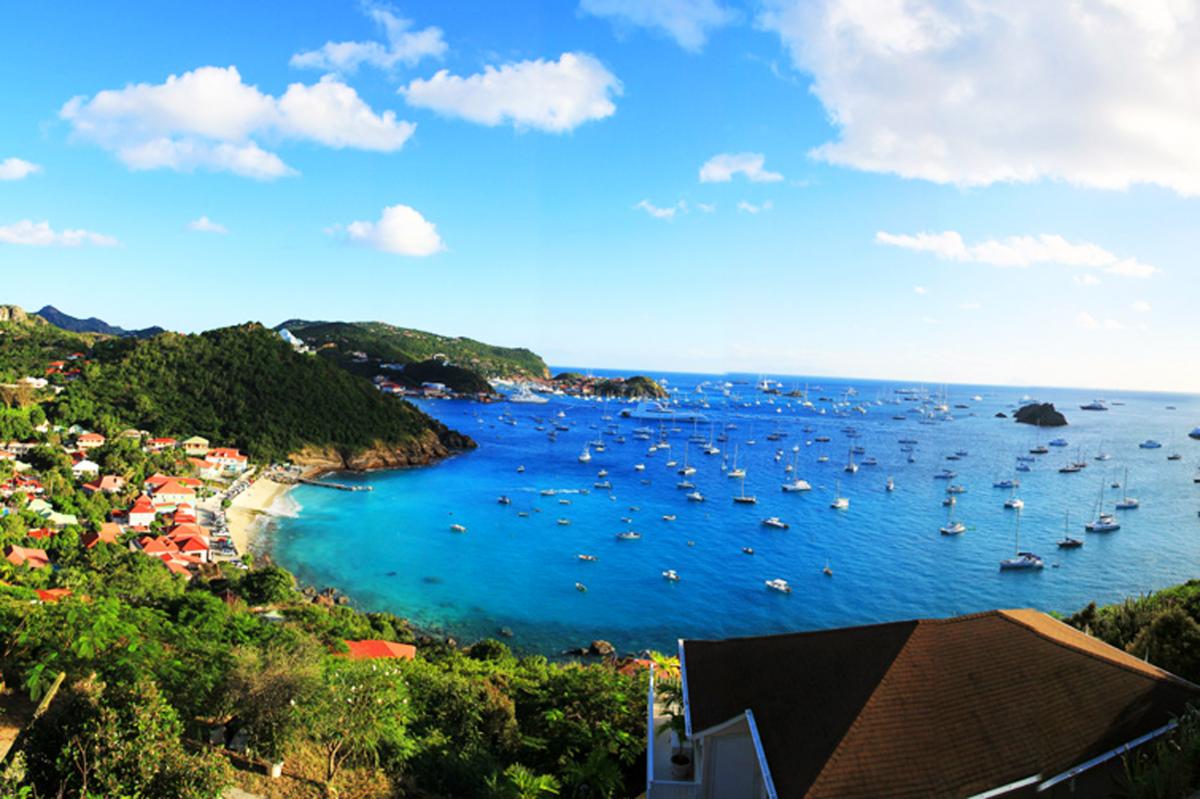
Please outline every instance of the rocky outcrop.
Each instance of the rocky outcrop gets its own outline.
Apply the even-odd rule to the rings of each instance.
[[[1052,403],[1034,403],[1022,407],[1013,414],[1014,421],[1021,423],[1044,427],[1056,427],[1065,426],[1069,423],[1061,412],[1057,411]]]
[[[666,390],[652,378],[640,375],[622,379],[614,379],[598,381],[593,387],[593,393],[600,396],[630,399],[663,399],[669,396]]]
[[[29,322],[31,318],[21,307],[14,305],[0,305],[0,322],[23,323]]]
[[[443,427],[438,430],[428,429],[412,440],[401,444],[378,442],[363,451],[345,452],[333,446],[320,447],[310,446],[289,456],[293,463],[304,467],[311,472],[342,471],[362,471],[430,465],[455,453],[475,448],[477,444],[467,436]]]
[[[1001,411],[995,413],[994,417],[1003,419],[1004,418],[1008,418],[1006,413],[1005,413]]]

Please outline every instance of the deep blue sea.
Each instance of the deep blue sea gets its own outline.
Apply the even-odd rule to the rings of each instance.
[[[624,650],[671,649],[679,637],[726,637],[955,614],[1002,606],[1071,612],[1092,601],[1109,602],[1200,576],[1200,484],[1195,484],[1200,446],[1186,434],[1200,423],[1200,397],[1105,391],[1108,412],[1081,411],[1096,391],[951,385],[928,387],[930,397],[945,398],[951,413],[923,421],[919,403],[894,393],[910,384],[777,376],[785,391],[808,386],[809,410],[798,399],[759,393],[755,376],[664,374],[678,408],[702,412],[713,424],[665,429],[670,448],[648,453],[651,442],[634,439],[634,428],[649,425],[658,441],[660,424],[619,418],[625,403],[554,398],[546,405],[423,400],[421,408],[478,441],[479,449],[428,468],[335,477],[343,482],[369,482],[374,491],[353,493],[303,486],[290,494],[264,539],[280,563],[314,586],[338,586],[362,609],[390,611],[468,641],[510,630],[515,649],[551,654],[603,637]],[[1016,476],[1021,480],[1021,548],[1043,555],[1047,567],[1039,572],[999,572],[998,561],[1013,554],[1016,512],[1003,507],[1011,492],[993,487],[993,481]],[[1043,430],[993,417],[998,410],[1010,414],[1023,397],[1052,402],[1069,418],[1069,427]],[[1142,500],[1140,509],[1117,512],[1123,527],[1110,534],[1084,534],[1104,487],[1104,505],[1111,511],[1127,468],[1129,494]],[[959,537],[943,536],[947,482],[965,486],[953,514],[969,528]],[[668,459],[684,459],[685,447],[703,503],[688,502]],[[735,450],[757,506],[732,503],[742,483],[723,474]],[[1015,473],[1016,457],[1059,436],[1069,441]],[[781,492],[789,462],[814,488],[805,494]],[[860,446],[879,463],[846,474],[850,446]],[[1086,540],[1081,550],[1057,550],[1068,512],[1071,535]],[[714,437],[722,454],[705,455],[689,436]],[[577,460],[586,443],[599,439],[607,445],[585,465]],[[851,508],[839,512],[829,507],[838,480]],[[766,590],[765,579],[788,580],[791,595]],[[1076,474],[1059,474],[1059,467],[1080,458],[1089,466]],[[760,523],[776,515],[791,527],[779,532]],[[638,541],[618,541],[617,532],[640,531]],[[933,478],[944,467],[958,473],[952,481]],[[911,464],[899,441],[914,438]],[[612,490],[594,488],[604,468]],[[1162,449],[1138,448],[1149,437],[1162,441]],[[662,578],[668,568],[679,574],[677,583]],[[555,424],[568,428],[548,439]]]

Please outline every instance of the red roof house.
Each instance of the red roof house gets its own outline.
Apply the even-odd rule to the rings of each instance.
[[[397,658],[407,660],[414,659],[416,652],[416,646],[387,641],[376,639],[355,640],[344,640],[349,650],[347,657],[356,660],[386,658]]]
[[[48,556],[44,549],[22,547],[11,545],[5,548],[5,556],[8,561],[15,566],[26,565],[31,568],[41,568],[51,565]]]

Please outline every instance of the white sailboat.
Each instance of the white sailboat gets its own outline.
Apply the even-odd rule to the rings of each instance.
[[[1019,510],[1016,515],[1015,530],[1015,557],[1005,559],[1000,562],[1000,571],[1015,570],[1035,570],[1044,568],[1044,561],[1034,553],[1021,551],[1019,542],[1020,524],[1021,514]]]
[[[1140,507],[1140,503],[1138,499],[1128,495],[1128,470],[1126,467],[1124,479],[1122,483],[1123,493],[1122,499],[1116,503],[1115,508],[1118,510],[1125,510],[1136,509]]]
[[[831,503],[830,508],[840,510],[845,510],[849,508],[850,503],[848,498],[840,496],[840,481],[836,481],[835,493],[835,497]]]

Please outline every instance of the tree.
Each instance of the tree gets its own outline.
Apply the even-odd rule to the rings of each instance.
[[[266,566],[248,573],[241,582],[239,588],[247,602],[251,604],[273,604],[283,602],[292,596],[294,585],[294,577],[286,570],[277,566]]]
[[[500,777],[494,775],[488,779],[489,794],[494,799],[540,799],[546,796],[558,796],[560,788],[558,781],[551,775],[538,775],[520,764],[511,764]]]
[[[274,763],[282,761],[290,748],[302,735],[304,720],[298,708],[313,702],[319,687],[318,661],[312,652],[272,648],[267,650],[242,649],[238,651],[222,692],[226,712],[235,716],[237,727],[245,730],[250,748]]]
[[[332,782],[341,767],[351,759],[377,764],[381,753],[389,749],[395,758],[402,760],[411,748],[404,732],[408,717],[408,691],[399,666],[382,660],[351,660],[341,657],[328,657],[325,662],[319,691],[303,708],[309,736],[323,751],[326,762],[326,782]]]
[[[229,779],[228,766],[214,754],[190,755],[180,743],[181,723],[152,680],[107,685],[92,678],[72,684],[52,703],[47,713],[34,725],[24,746],[29,780],[42,795],[109,796],[166,796],[194,799],[219,796]]]
[[[1174,605],[1160,612],[1137,636],[1127,649],[1133,654],[1146,659],[1162,668],[1193,681],[1200,678],[1200,625],[1181,608]]]

